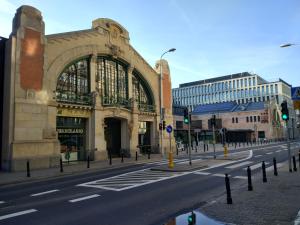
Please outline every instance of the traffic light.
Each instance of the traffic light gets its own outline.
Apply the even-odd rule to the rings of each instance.
[[[159,123],[159,130],[162,130],[162,123]]]
[[[289,120],[289,111],[287,106],[287,102],[285,101],[284,100],[281,104],[281,110],[282,116],[281,114],[282,119],[286,121]]]
[[[163,126],[162,127],[164,131],[166,127],[166,121],[163,121]]]
[[[188,216],[188,225],[195,225],[196,223],[196,215],[193,211],[191,214],[191,215]]]
[[[211,124],[212,126],[216,126],[216,115],[213,115],[211,119]]]
[[[185,108],[184,111],[184,120],[183,120],[185,124],[189,124],[189,115],[188,108]]]

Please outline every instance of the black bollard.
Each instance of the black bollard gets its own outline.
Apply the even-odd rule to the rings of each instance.
[[[136,150],[136,153],[135,160],[138,161],[138,154]]]
[[[90,156],[88,154],[87,161],[87,168],[90,168]]]
[[[277,167],[276,159],[274,156],[273,161],[274,171],[274,175],[277,176],[278,176]]]
[[[237,143],[235,143],[235,150],[237,146]]]
[[[62,158],[60,158],[60,172],[63,172],[63,165]]]
[[[299,165],[299,169],[300,167],[300,151],[299,149],[298,155]]]
[[[149,149],[148,154],[148,159],[150,159],[150,153],[151,153]]]
[[[121,156],[121,163],[125,162],[124,161],[124,155],[122,151]]]
[[[297,171],[296,163],[296,159],[294,155],[293,157],[293,171]]]
[[[227,204],[232,204],[231,192],[229,179],[228,174],[225,174],[225,181],[227,196]]]
[[[247,169],[248,183],[248,191],[252,191],[253,189],[251,175],[251,169],[249,165]]]
[[[31,176],[30,171],[30,167],[29,160],[27,160],[27,177],[30,177]]]
[[[112,165],[112,156],[110,152],[109,157],[109,165]]]
[[[266,172],[265,163],[263,160],[262,164],[262,168],[263,178],[263,182],[267,182]]]

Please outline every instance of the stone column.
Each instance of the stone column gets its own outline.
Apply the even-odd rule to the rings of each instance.
[[[107,152],[105,136],[104,132],[105,126],[104,119],[105,117],[103,111],[99,109],[96,109],[93,114],[93,119],[95,134],[95,138],[94,147],[98,149],[97,150],[95,153],[95,160],[100,160],[107,159],[108,155]]]
[[[134,156],[136,151],[139,153],[137,146],[138,146],[138,131],[139,127],[138,116],[138,112],[137,103],[136,103],[133,98],[132,103],[133,105],[132,109],[131,120],[127,121],[129,122],[128,126],[128,130],[130,141],[130,152],[132,156]]]

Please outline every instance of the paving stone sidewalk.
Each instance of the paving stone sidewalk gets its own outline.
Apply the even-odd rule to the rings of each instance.
[[[279,176],[274,176],[273,171],[267,172],[267,183],[263,183],[262,180],[261,173],[254,177],[253,178],[253,191],[248,191],[248,186],[247,179],[231,187],[233,204],[228,206],[226,199],[225,184],[224,185],[224,192],[223,196],[200,208],[201,212],[210,217],[228,224],[247,225],[288,225],[295,224],[299,225],[300,221],[293,223],[297,219],[297,215],[300,209],[300,176],[299,167],[297,172],[289,173],[287,163],[278,170]]]

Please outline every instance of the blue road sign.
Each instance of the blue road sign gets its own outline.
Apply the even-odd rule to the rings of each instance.
[[[300,100],[300,87],[293,87],[291,90],[291,94],[292,100]]]
[[[172,127],[173,126],[169,125],[166,127],[166,131],[169,133],[173,132],[172,131]]]

